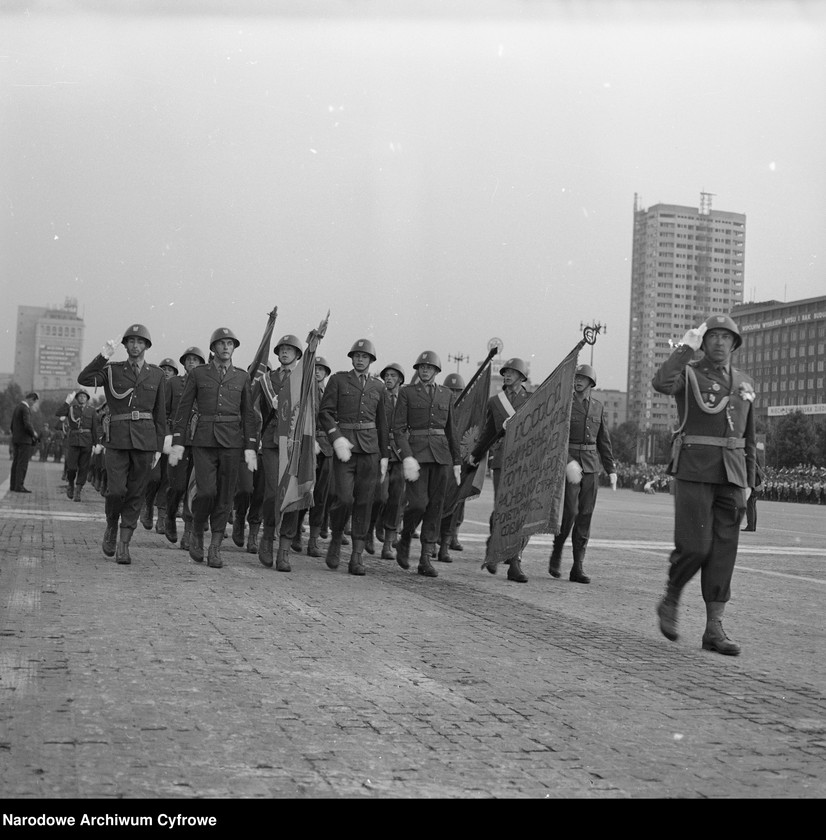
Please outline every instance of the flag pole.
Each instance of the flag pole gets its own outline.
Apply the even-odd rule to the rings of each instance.
[[[457,399],[455,404],[457,405],[461,402],[465,394],[469,393],[471,387],[475,381],[482,373],[487,365],[498,352],[498,347],[494,346],[489,351],[487,356],[481,365],[477,369]]]

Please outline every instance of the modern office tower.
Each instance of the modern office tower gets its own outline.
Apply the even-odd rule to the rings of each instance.
[[[46,307],[18,306],[14,375],[14,380],[24,392],[35,389],[43,398],[78,389],[77,377],[81,369],[81,358],[84,334],[84,323],[77,313],[78,306],[76,298],[66,298],[63,306]]]
[[[756,392],[755,409],[757,417],[769,420],[798,410],[822,422],[826,415],[826,296],[813,298],[784,302],[774,300],[740,305],[731,312],[741,333],[743,344],[735,353],[734,364],[753,378]]]
[[[642,208],[635,193],[627,389],[629,420],[636,420],[649,449],[656,433],[673,428],[676,415],[672,398],[654,392],[650,383],[656,371],[688,329],[697,326],[711,314],[727,314],[744,299],[745,214],[711,210],[712,194],[703,192],[699,208],[665,204]],[[651,452],[638,452],[639,460],[649,460]]]

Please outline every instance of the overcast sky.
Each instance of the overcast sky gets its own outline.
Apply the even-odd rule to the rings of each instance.
[[[154,338],[148,361],[179,355],[188,344],[206,345],[215,327],[230,326],[241,340],[235,363],[248,365],[273,305],[278,307],[277,333],[304,337],[330,311],[329,330],[319,349],[335,370],[350,368],[347,351],[362,336],[374,341],[381,365],[396,360],[408,370],[425,348],[441,354],[444,375],[457,369],[468,379],[494,336],[502,340],[505,355],[528,359],[534,383],[547,376],[579,339],[581,322],[607,324],[592,353],[601,388],[626,388],[633,207],[667,203],[698,207],[702,191],[713,193],[712,208],[746,214],[746,300],[799,299],[826,294],[826,2],[557,2],[553,0],[446,2],[181,2],[188,14],[154,14],[152,2],[0,2],[0,285],[0,371],[12,372],[17,306],[58,304],[75,296],[86,324],[84,364],[135,321],[146,325]]]

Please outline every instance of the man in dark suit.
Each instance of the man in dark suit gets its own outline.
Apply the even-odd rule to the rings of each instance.
[[[109,362],[115,351],[116,340],[107,341],[97,356],[78,376],[78,383],[85,387],[103,387],[109,411],[108,419],[104,421],[107,483],[105,510],[107,523],[101,548],[106,556],[115,556],[118,564],[131,564],[129,544],[138,520],[145,488],[151,470],[160,457],[166,430],[164,375],[160,368],[145,361],[145,352],[153,345],[147,327],[134,323],[125,332],[121,340],[126,349],[128,358],[122,362]]]
[[[756,443],[753,411],[754,387],[747,377],[731,365],[731,354],[742,344],[738,327],[727,314],[710,316],[699,328],[688,330],[682,341],[657,372],[651,383],[657,392],[674,395],[681,421],[672,446],[672,456],[666,472],[675,477],[675,547],[671,553],[666,592],[657,609],[661,632],[672,641],[677,639],[677,609],[682,590],[699,570],[701,577],[701,590],[708,614],[701,647],[726,655],[739,655],[741,646],[729,639],[722,627],[722,617],[731,593],[730,589],[738,548],[740,524],[756,480]],[[701,359],[693,361],[696,350],[704,351]]]
[[[617,476],[603,403],[591,395],[592,388],[596,386],[596,373],[590,365],[582,364],[576,368],[574,379],[574,397],[571,410],[564,504],[560,533],[555,536],[549,563],[549,573],[556,578],[560,577],[561,557],[565,540],[571,535],[573,563],[569,576],[570,581],[585,584],[590,583],[590,577],[585,574],[583,564],[590,533],[591,521],[598,493],[598,474],[601,465],[609,477],[612,490],[616,490]]]
[[[229,328],[218,328],[212,334],[209,347],[214,356],[210,363],[193,368],[188,374],[173,424],[172,444],[168,464],[174,468],[184,456],[186,439],[194,406],[197,402],[198,417],[196,427],[191,437],[191,450],[196,488],[192,509],[193,520],[189,554],[194,561],[200,563],[204,560],[203,534],[208,523],[212,534],[207,559],[208,567],[221,568],[223,564],[220,550],[228,520],[242,455],[251,471],[257,469],[258,419],[252,403],[249,376],[245,370],[232,366],[231,359],[240,342]]]
[[[518,409],[527,402],[530,396],[525,386],[528,379],[528,366],[522,358],[512,357],[504,362],[499,369],[503,380],[503,387],[500,393],[490,397],[487,403],[484,422],[475,446],[466,459],[471,466],[477,465],[484,454],[488,452],[488,466],[491,470],[494,490],[494,511],[489,519],[491,529],[495,511],[495,503],[502,467],[505,426]],[[505,561],[508,566],[507,580],[524,584],[528,579],[521,568],[521,559],[519,555]],[[485,565],[489,572],[495,573],[496,566]]]
[[[382,381],[369,374],[369,367],[377,358],[374,346],[368,339],[358,339],[347,354],[352,360],[352,370],[336,372],[328,380],[319,411],[319,423],[332,445],[335,457],[333,468],[333,499],[330,510],[331,538],[325,560],[328,568],[335,569],[339,566],[343,533],[348,519],[352,516],[352,550],[348,567],[348,573],[360,576],[365,574],[362,558],[370,522],[372,503],[378,482],[383,480],[388,461],[389,428],[384,399],[385,387]]]
[[[39,435],[32,422],[32,412],[37,410],[39,395],[33,391],[26,394],[25,398],[14,409],[11,422],[12,444],[12,463],[10,477],[10,491],[14,492],[31,493],[24,485],[30,459]]]
[[[434,351],[423,351],[413,366],[418,375],[418,382],[401,388],[393,419],[393,438],[401,456],[403,473],[406,481],[406,504],[396,558],[402,568],[409,568],[409,552],[414,531],[421,524],[421,551],[417,573],[427,577],[439,576],[431,562],[439,534],[443,503],[451,475],[459,484],[461,468],[461,452],[453,411],[455,397],[450,388],[436,384],[435,377],[441,370],[441,361]]]
[[[55,413],[58,417],[65,418],[68,428],[67,439],[66,462],[67,486],[66,491],[67,497],[77,502],[81,502],[82,490],[88,478],[93,446],[98,442],[98,413],[89,403],[89,394],[84,389],[69,393],[64,403]]]

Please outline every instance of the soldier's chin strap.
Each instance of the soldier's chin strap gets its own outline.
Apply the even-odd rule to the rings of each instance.
[[[113,397],[117,399],[124,399],[130,395],[133,392],[134,388],[130,388],[124,392],[120,393],[115,390],[112,377],[112,369],[111,365],[107,365],[107,371],[110,391]]]

